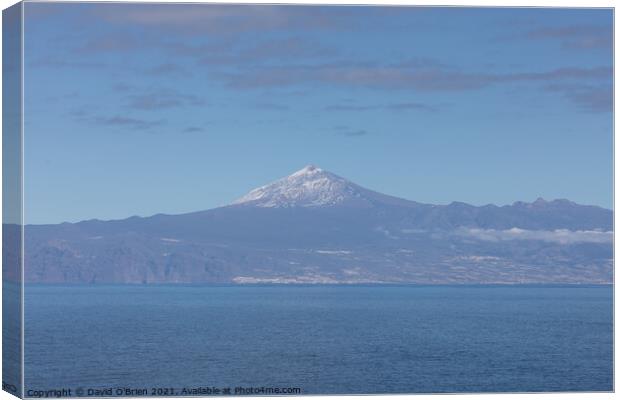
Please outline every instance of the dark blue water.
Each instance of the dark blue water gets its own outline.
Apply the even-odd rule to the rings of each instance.
[[[307,394],[447,392],[612,391],[612,286],[600,286],[296,286],[26,286],[26,328],[25,359],[26,390],[65,387],[158,387],[235,386],[298,387]]]

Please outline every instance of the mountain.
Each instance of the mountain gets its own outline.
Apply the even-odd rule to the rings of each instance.
[[[109,221],[94,220],[54,225],[26,225],[25,230],[25,279],[29,282],[70,283],[398,283],[610,283],[612,279],[612,211],[594,206],[584,206],[565,200],[519,202],[504,206],[487,205],[479,207],[457,202],[446,205],[425,204],[386,195],[365,188],[315,166],[308,166],[288,176],[253,190],[228,206],[180,215],[158,215]]]
[[[370,207],[380,205],[413,205],[417,203],[385,195],[366,189],[332,173],[312,165],[308,165],[302,169],[280,180],[253,190],[233,203],[233,205],[280,208],[295,207],[320,207],[331,206]]]

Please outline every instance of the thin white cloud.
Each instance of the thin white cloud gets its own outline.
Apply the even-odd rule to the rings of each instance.
[[[474,238],[479,240],[496,242],[500,241],[519,240],[535,240],[563,244],[590,243],[611,243],[613,239],[613,231],[589,230],[583,230],[573,231],[565,229],[559,229],[550,231],[542,230],[528,230],[517,228],[513,228],[505,230],[470,228],[461,228],[456,230],[456,235]]]

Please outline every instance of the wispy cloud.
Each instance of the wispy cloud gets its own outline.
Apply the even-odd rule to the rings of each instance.
[[[353,112],[360,111],[385,110],[392,111],[418,111],[433,112],[438,110],[438,107],[427,104],[411,102],[409,103],[395,103],[384,105],[366,105],[344,104],[338,104],[325,106],[323,110],[330,111],[342,111],[346,112],[349,111]]]
[[[101,62],[92,61],[74,60],[64,57],[54,55],[50,56],[46,56],[38,58],[30,62],[29,65],[36,68],[60,68],[83,69],[91,69],[102,68],[106,66],[106,64]]]
[[[161,63],[137,72],[155,76],[170,75],[188,75],[189,71],[179,65],[188,60],[206,68],[229,68],[245,70],[252,67],[273,65],[275,63],[287,65],[292,59],[296,62],[307,62],[327,59],[339,54],[333,47],[323,45],[315,40],[297,36],[278,38],[258,36],[250,39],[244,39],[214,36],[197,43],[185,41],[176,36],[164,38],[156,35],[146,35],[107,33],[95,38],[90,38],[61,57],[56,57],[56,64],[70,60],[83,60],[87,55],[96,59],[98,55],[109,53],[129,53],[134,54],[145,51],[157,53],[161,56],[180,61]]]
[[[611,243],[613,239],[613,232],[592,230],[583,230],[573,231],[565,229],[560,229],[551,231],[541,230],[527,230],[516,228],[505,230],[466,228],[462,228],[455,231],[456,235],[470,237],[478,240],[496,242],[502,241],[523,240],[534,240],[562,244],[567,245],[581,243]]]
[[[556,84],[546,86],[545,89],[549,91],[560,93],[566,98],[575,103],[585,111],[594,112],[611,112],[613,109],[613,87],[606,85],[593,86],[580,84]]]
[[[114,115],[116,116],[106,117],[98,116],[88,119],[92,122],[100,125],[109,126],[125,127],[130,129],[137,130],[147,130],[147,129],[162,125],[164,121],[160,120],[155,121],[136,118],[120,115]]]
[[[93,106],[83,106],[68,113],[68,115],[77,121],[83,123],[94,125],[113,127],[130,129],[131,130],[146,130],[163,125],[166,121],[162,119],[155,120],[139,118],[129,115],[117,113],[110,115],[105,115],[98,113],[93,113]]]
[[[194,126],[189,126],[191,127],[187,127],[182,131],[185,133],[196,133],[203,132],[204,130],[203,128]]]
[[[414,89],[422,91],[462,91],[480,89],[495,84],[518,82],[550,82],[562,80],[591,79],[611,79],[612,71],[611,67],[579,68],[561,68],[539,72],[496,73],[460,71],[456,69],[438,66],[420,67],[411,67],[407,65],[375,65],[355,63],[332,63],[334,64],[261,67],[248,70],[241,73],[222,73],[221,78],[229,87],[248,89],[281,86],[290,86],[307,83],[317,83],[344,86],[352,86],[401,90]]]
[[[258,66],[275,62],[286,64],[292,60],[296,62],[323,59],[336,55],[337,51],[329,46],[325,46],[314,40],[294,36],[287,38],[262,38],[257,37],[241,40],[224,37],[211,38],[206,42],[192,45],[182,41],[164,41],[154,42],[152,45],[172,57],[188,58],[203,66],[211,67],[230,66],[246,68],[253,66]]]
[[[376,110],[381,108],[383,107],[377,106],[352,105],[345,105],[339,104],[337,105],[332,105],[326,106],[325,105],[324,110],[329,111],[361,111]]]
[[[574,26],[552,27],[541,28],[530,31],[526,35],[527,37],[538,40],[543,39],[549,39],[560,40],[564,47],[572,49],[583,49],[606,48],[611,50],[613,41],[612,40],[613,35],[611,27],[596,26],[590,25],[572,25]]]
[[[584,87],[596,87],[596,90],[556,90],[580,107],[592,111],[609,111],[610,107],[607,94],[610,94],[613,68],[604,66],[596,67],[570,67],[558,68],[545,71],[500,73],[488,72],[470,72],[441,65],[415,65],[404,64],[382,65],[377,64],[340,62],[328,64],[310,65],[264,66],[248,68],[238,72],[223,71],[213,74],[230,88],[247,90],[255,89],[291,87],[302,85],[323,85],[381,90],[415,90],[419,92],[459,92],[477,90],[503,84],[522,83],[536,85],[543,90],[554,85],[558,87],[578,84]],[[374,105],[330,105],[325,108],[330,111],[364,111],[382,108],[396,110],[415,110],[433,111],[436,107],[420,103],[403,103],[380,106]]]
[[[439,107],[438,106],[421,103],[399,103],[387,104],[386,109],[397,111],[418,110],[422,111],[433,112],[438,111]]]
[[[152,90],[142,94],[136,94],[128,96],[128,102],[127,107],[140,110],[157,110],[183,106],[202,106],[206,104],[205,100],[202,98],[194,95],[182,94],[172,90],[161,89],[157,90]]]
[[[164,63],[152,67],[145,70],[144,72],[149,75],[157,76],[174,75],[185,75],[186,77],[190,73],[177,64],[171,63]]]
[[[112,84],[112,89],[117,92],[129,92],[133,91],[137,89],[136,86],[122,82],[120,82],[113,85]]]
[[[186,34],[194,34],[215,33],[223,35],[250,32],[266,32],[282,29],[317,29],[338,28],[342,26],[346,17],[351,14],[352,10],[341,10],[331,7],[327,8],[317,7],[261,5],[222,5],[208,4],[200,5],[150,4],[146,7],[142,5],[122,4],[108,4],[92,7],[91,13],[113,23],[121,23],[137,25],[159,29],[167,29]]]
[[[365,130],[361,129],[354,129],[347,126],[336,126],[335,128],[334,126],[334,131],[339,135],[349,137],[359,137],[364,136],[369,134],[369,132]]]
[[[259,102],[254,104],[254,107],[258,109],[268,110],[279,111],[285,111],[290,109],[290,107],[286,105],[274,103],[264,102]]]
[[[125,52],[138,50],[146,47],[142,41],[136,39],[134,36],[119,34],[121,33],[112,33],[114,34],[109,34],[95,38],[90,38],[84,43],[73,50],[73,53],[80,55],[110,52]]]

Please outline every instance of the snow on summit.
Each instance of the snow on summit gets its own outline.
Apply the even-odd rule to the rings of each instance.
[[[309,165],[286,177],[269,184],[253,190],[233,203],[237,205],[244,204],[262,207],[308,207],[332,205],[340,204],[348,200],[359,198],[363,189],[345,179],[313,165]]]

